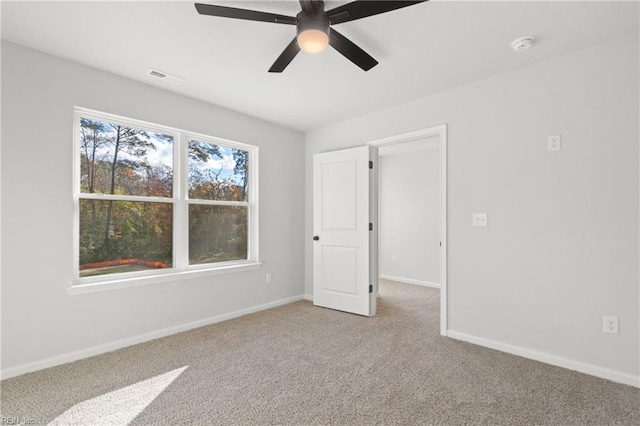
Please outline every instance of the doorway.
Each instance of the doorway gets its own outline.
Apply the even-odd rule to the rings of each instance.
[[[372,250],[373,254],[371,272],[372,276],[377,277],[374,284],[376,292],[379,278],[400,278],[409,283],[435,286],[436,279],[417,279],[412,277],[422,276],[439,277],[440,297],[440,335],[447,335],[447,276],[446,191],[447,185],[446,158],[447,148],[446,125],[442,125],[371,142],[367,144],[372,148],[376,174],[375,180],[376,184],[371,195],[373,207],[371,212],[374,222],[378,224],[373,235]],[[381,195],[386,185],[383,166],[404,161],[405,166],[416,167],[416,157],[424,157],[424,166],[435,165],[438,170],[437,183],[436,187],[425,187],[419,197],[425,196],[421,203],[417,198],[410,212],[404,211],[394,217],[389,217],[392,211],[379,202],[385,202]],[[394,242],[389,239],[389,228],[381,229],[380,225],[386,220],[399,221],[397,220],[414,221],[416,227],[425,226],[422,233],[417,231],[410,237],[418,250],[404,249],[399,241]],[[392,272],[402,270],[394,267],[404,259],[405,263],[418,263],[419,259],[410,259],[419,250],[424,262],[417,268],[404,268],[404,275],[393,276]],[[439,203],[439,212],[435,212],[427,206],[422,205],[430,199],[433,203],[434,197]],[[410,194],[399,193],[393,196],[398,200],[409,203]],[[411,224],[403,223],[395,228],[401,232],[410,232]],[[397,154],[402,156],[386,163],[383,158]],[[409,159],[403,153],[416,152],[415,158]],[[417,154],[428,150],[432,152],[421,156]],[[434,257],[439,257],[438,265],[433,263]],[[437,216],[436,223],[432,223],[434,212]],[[410,179],[413,173],[407,171],[407,178]],[[429,241],[418,241],[423,237]],[[421,214],[424,221],[419,223]],[[393,167],[403,167],[396,163]],[[385,247],[381,246],[380,242],[385,243]],[[391,254],[396,249],[397,255]]]

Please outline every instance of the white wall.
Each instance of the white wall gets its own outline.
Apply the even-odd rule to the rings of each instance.
[[[78,351],[82,355],[109,344],[200,321],[303,294],[303,213],[304,139],[302,134],[263,121],[15,45],[2,42],[2,371],[19,371],[23,365],[44,366],[48,361],[65,360],[64,354]],[[74,106],[80,106],[256,145],[260,148],[260,256],[265,265],[258,270],[199,278],[105,292],[70,296],[66,291],[72,281],[72,208],[72,115]],[[266,272],[273,273],[273,284],[265,284]]]
[[[379,186],[380,224],[380,277],[411,283],[427,285],[440,284],[440,159],[438,146],[411,152],[385,153],[392,147],[380,148],[379,170],[380,182]]]
[[[358,118],[309,132],[306,136],[306,235],[311,236],[311,158],[314,153],[361,145],[366,142],[444,123],[448,125],[448,326],[450,335],[474,338],[480,342],[583,368],[638,384],[639,366],[639,169],[638,165],[639,75],[638,36],[634,36],[599,45]],[[612,315],[620,317],[620,335],[603,334],[602,315]],[[488,212],[489,228],[471,228],[471,212]],[[306,239],[306,290],[311,293],[311,238]],[[547,135],[562,134],[562,151],[547,152]]]

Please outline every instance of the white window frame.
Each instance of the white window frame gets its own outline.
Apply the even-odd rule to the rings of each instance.
[[[69,294],[78,294],[116,289],[172,281],[180,279],[256,269],[260,267],[258,248],[258,147],[238,142],[166,126],[79,107],[74,107],[73,144],[73,278],[72,285],[68,289]],[[81,199],[156,202],[173,203],[173,264],[171,268],[84,277],[79,276],[79,220]],[[80,155],[80,118],[86,118],[119,124],[155,133],[170,135],[174,138],[173,143],[173,198],[80,193],[81,168]],[[230,261],[205,264],[189,265],[188,204],[225,205],[243,206],[248,208],[248,251],[246,260]],[[188,155],[187,143],[189,139],[247,151],[249,156],[248,201],[238,202],[207,200],[189,200],[187,187]]]

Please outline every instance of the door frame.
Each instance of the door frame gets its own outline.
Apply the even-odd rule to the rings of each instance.
[[[367,143],[373,150],[374,163],[376,167],[375,175],[377,176],[378,156],[378,147],[389,146],[431,137],[439,137],[441,177],[440,187],[441,191],[441,218],[440,222],[441,244],[440,299],[440,335],[447,336],[447,323],[447,234],[447,124],[439,125],[410,132],[371,141]],[[379,234],[377,214],[372,212],[375,216],[376,232],[372,235],[376,256],[372,256],[373,265],[370,270],[375,271],[374,279],[379,277],[379,259],[377,252]],[[374,188],[371,192],[377,211],[377,199],[379,191],[379,180],[374,179],[373,184]],[[377,294],[377,278],[375,288]]]

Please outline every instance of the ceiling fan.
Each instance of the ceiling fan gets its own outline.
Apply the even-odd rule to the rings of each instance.
[[[280,73],[287,67],[300,50],[310,53],[320,53],[329,45],[366,72],[378,64],[376,60],[332,27],[334,25],[359,19],[391,11],[427,1],[428,0],[410,1],[354,1],[325,12],[323,0],[299,0],[302,10],[294,17],[258,11],[198,3],[194,4],[199,14],[213,16],[291,25],[295,25],[297,29],[297,35],[276,60],[268,72]]]

